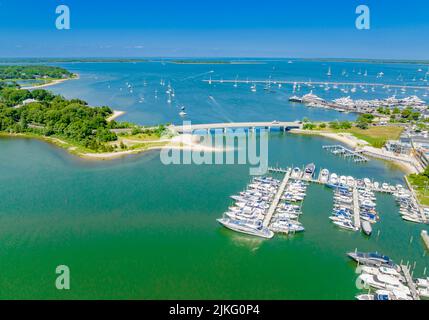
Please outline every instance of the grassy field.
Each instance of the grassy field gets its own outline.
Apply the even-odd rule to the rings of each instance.
[[[367,129],[360,129],[356,127],[353,127],[349,129],[336,129],[338,130],[327,129],[332,132],[339,133],[349,133],[353,134],[357,138],[366,141],[372,146],[378,148],[383,147],[388,140],[397,140],[400,136],[404,129],[403,127],[397,126],[374,126]]]
[[[418,199],[421,204],[425,206],[429,206],[429,178],[425,177],[426,176],[412,174],[407,177],[408,180],[410,184],[411,184],[417,195]]]

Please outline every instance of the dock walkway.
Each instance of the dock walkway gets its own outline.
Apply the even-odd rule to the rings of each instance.
[[[407,284],[410,289],[412,297],[415,300],[420,300],[419,294],[417,292],[415,284],[413,280],[412,279],[409,268],[407,266],[403,265],[401,265],[401,268],[407,282]]]
[[[354,224],[356,228],[361,229],[360,213],[359,200],[359,196],[357,188],[353,188],[353,208],[354,220]]]
[[[277,208],[281,198],[285,190],[287,184],[290,178],[290,172],[288,171],[285,175],[285,176],[279,187],[279,188],[269,208],[267,213],[264,218],[263,223],[263,227],[268,227],[274,213]]]
[[[427,249],[429,250],[429,236],[427,231],[426,230],[422,230],[421,232],[421,236],[423,240],[423,242],[424,242]]]

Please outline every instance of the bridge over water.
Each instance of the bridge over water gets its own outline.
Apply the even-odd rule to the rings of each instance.
[[[191,133],[195,131],[205,131],[209,132],[212,130],[221,130],[226,131],[229,129],[243,129],[251,131],[254,131],[258,129],[265,129],[269,130],[274,129],[278,129],[282,131],[288,131],[292,129],[302,129],[302,123],[298,122],[279,122],[275,121],[273,122],[238,122],[222,123],[200,124],[185,125],[179,126],[176,125],[170,126],[171,129],[179,133]]]

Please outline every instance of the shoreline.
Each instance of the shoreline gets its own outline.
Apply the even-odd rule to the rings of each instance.
[[[111,160],[133,155],[144,153],[153,150],[161,150],[165,148],[182,150],[216,152],[224,152],[229,151],[224,149],[219,150],[215,148],[194,142],[192,138],[187,135],[182,135],[167,139],[154,140],[146,143],[153,144],[140,148],[124,150],[116,152],[107,152],[103,153],[91,152],[82,152],[82,150],[77,150],[81,147],[55,137],[46,137],[33,134],[13,133],[0,132],[0,137],[9,138],[14,138],[35,139],[49,143],[66,151],[71,154],[83,159],[92,160]],[[367,142],[363,141],[365,144],[361,150],[367,155],[373,158],[384,161],[397,167],[407,175],[420,172],[410,162],[405,162],[398,158],[392,158],[388,159],[386,155],[379,154],[383,152],[369,146]],[[354,149],[362,145],[360,140],[354,137],[350,138],[351,134],[345,133],[317,132],[299,129],[293,129],[289,133],[301,135],[307,135],[324,137],[338,141]],[[144,144],[145,140],[140,142]]]
[[[21,89],[24,90],[31,90],[44,88],[53,86],[59,84],[63,83],[70,80],[78,80],[80,79],[80,75],[79,74],[75,74],[75,76],[70,78],[63,79],[59,79],[53,80],[50,82],[44,84],[29,86],[26,87],[22,86]]]
[[[361,150],[364,154],[368,156],[376,159],[385,161],[396,166],[407,175],[415,173],[419,173],[419,170],[415,166],[408,162],[397,157],[391,157],[390,155],[386,155],[382,154],[382,151],[370,146],[368,142],[359,139],[355,137],[349,133],[335,133],[323,131],[318,132],[311,130],[293,129],[289,132],[293,134],[304,135],[308,135],[319,136],[327,138],[338,141],[346,145],[351,148]]]
[[[92,152],[86,152],[78,149],[82,147],[63,140],[56,137],[49,137],[33,134],[0,132],[0,138],[10,138],[33,139],[48,143],[67,152],[67,153],[82,159],[89,160],[94,160],[98,161],[103,160],[113,160],[132,155],[142,154],[149,151],[160,150],[167,148],[171,150],[186,150],[198,152],[221,152],[228,151],[228,149],[218,149],[195,142],[190,135],[182,135],[174,137],[170,139],[164,139],[148,141],[141,141],[142,144],[147,143],[150,145],[144,147],[133,149],[124,150],[116,152],[106,152],[102,153]]]

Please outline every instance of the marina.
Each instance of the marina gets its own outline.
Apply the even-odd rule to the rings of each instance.
[[[316,167],[313,163],[306,166],[303,170],[298,167],[284,169],[280,168],[268,168],[271,173],[284,175],[281,181],[268,177],[255,178],[246,191],[238,196],[231,196],[234,200],[247,202],[243,204],[236,203],[241,209],[245,206],[254,208],[259,206],[259,210],[251,210],[247,212],[243,209],[237,210],[233,216],[230,212],[226,212],[222,219],[218,220],[223,226],[235,231],[260,236],[264,238],[272,238],[275,233],[283,233],[287,234],[291,231],[305,231],[298,221],[298,217],[302,214],[301,205],[306,195],[306,191],[308,183],[315,183],[323,185],[332,189],[334,197],[332,214],[329,218],[333,224],[342,229],[353,231],[361,231],[369,237],[372,233],[372,225],[380,219],[376,210],[376,201],[375,192],[380,192],[392,194],[403,193],[403,185],[392,186],[385,183],[372,182],[367,178],[359,179],[349,176],[339,176],[334,173],[329,174],[329,169],[322,169],[315,179]],[[253,230],[249,233],[247,229],[237,229],[237,222],[233,220],[239,221],[246,220],[248,228],[251,223],[258,231]],[[255,187],[259,192],[251,192]],[[287,224],[283,229],[279,226]],[[260,183],[255,186],[255,182]],[[271,182],[266,184],[267,180]]]
[[[429,220],[429,209],[423,207],[419,204],[415,195],[413,191],[402,188],[397,188],[396,192],[392,193],[400,209],[399,212],[403,220],[414,223],[428,224]]]
[[[427,294],[429,286],[429,281],[426,279],[413,279],[410,265],[398,264],[394,263],[389,257],[380,254],[376,252],[365,253],[356,251],[346,254],[352,259],[357,262],[358,266],[357,272],[360,273],[358,280],[363,290],[367,290],[367,294],[360,294],[355,297],[359,300],[413,300],[428,299],[429,297]]]

